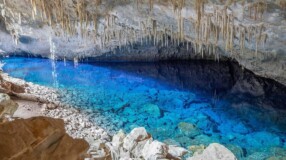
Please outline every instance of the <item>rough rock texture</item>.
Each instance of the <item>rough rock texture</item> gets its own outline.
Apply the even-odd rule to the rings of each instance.
[[[17,109],[18,108],[18,104],[11,100],[9,96],[9,95],[1,93],[0,94],[0,123],[2,120],[5,116],[5,115],[12,116]]]
[[[25,92],[25,86],[15,84],[8,81],[4,80],[2,76],[0,76],[0,91],[8,94],[23,93]]]
[[[0,18],[1,25],[0,38],[0,48],[2,53],[13,54],[39,56],[62,59],[63,58],[77,60],[88,56],[90,60],[121,61],[149,61],[171,59],[192,59],[203,58],[218,59],[218,55],[234,58],[245,67],[264,77],[270,77],[286,85],[286,64],[285,43],[286,39],[285,0],[262,0],[258,1],[248,0],[244,1],[236,0],[210,0],[206,1],[198,0],[190,0],[186,1],[180,0],[167,1],[151,0],[122,0],[116,1],[112,0],[102,1],[81,0],[77,1],[68,0],[64,2],[60,1],[34,0],[0,0],[2,12]],[[219,35],[218,42],[214,37],[215,31],[224,33]],[[207,20],[210,15],[211,22]],[[219,27],[217,31],[213,26]],[[201,39],[196,36],[201,35]],[[64,28],[65,32],[60,28]]]
[[[141,127],[142,128],[136,128],[132,130],[129,134],[125,135],[123,131],[119,131],[118,134],[114,135],[112,141],[107,143],[100,143],[98,149],[94,152],[101,153],[100,157],[110,158],[115,159],[128,159],[132,158],[139,159],[153,160],[160,159],[180,159],[188,152],[186,149],[176,146],[170,146],[158,141],[154,141],[150,134],[147,133],[145,129]],[[104,152],[100,150],[106,151]]]
[[[188,158],[187,160],[237,160],[233,153],[223,146],[217,143],[212,143],[204,150],[200,153],[196,152],[193,157]]]
[[[182,159],[188,152],[188,150],[177,146],[171,145],[166,144],[152,139],[151,135],[148,134],[144,128],[134,128],[130,133],[126,135],[121,131],[117,132],[119,133],[115,135],[114,134],[112,142],[104,143],[98,143],[98,148],[92,152],[97,153],[97,157],[108,159],[142,159],[148,160],[167,159],[174,159],[172,160]],[[217,143],[212,143],[206,148],[199,149],[195,149],[196,151],[193,156],[188,158],[188,160],[236,160],[234,154],[225,147]]]
[[[0,125],[0,149],[0,159],[18,159],[41,160],[58,159],[75,160],[82,159],[89,147],[88,143],[84,140],[74,139],[65,133],[64,124],[63,120],[49,118],[43,117],[38,117],[24,120],[20,119],[10,122],[4,123]]]
[[[30,101],[35,102],[40,104],[35,106],[41,107],[36,109],[29,106],[24,107],[29,110],[40,110],[40,115],[58,119],[63,119],[65,123],[65,128],[67,133],[74,138],[82,138],[86,140],[90,145],[92,150],[95,141],[100,141],[105,142],[111,139],[106,131],[90,119],[91,116],[98,117],[95,113],[81,112],[69,105],[61,103],[59,97],[58,90],[38,85],[19,79],[10,77],[7,74],[1,73],[0,76],[2,80],[10,83],[17,86],[24,86],[25,93],[17,93],[13,92],[12,95],[17,99],[25,101]],[[34,117],[39,115],[38,112]],[[4,92],[8,92],[5,89]],[[24,119],[25,117],[19,117]]]
[[[150,160],[158,158],[173,159],[182,159],[188,152],[188,150],[174,145],[170,145],[154,140],[150,134],[143,128],[136,128],[126,135],[123,131],[119,131],[118,134],[114,135],[111,141],[105,131],[88,121],[88,114],[79,113],[77,110],[70,108],[65,108],[61,106],[55,107],[51,103],[47,104],[43,104],[42,109],[43,115],[50,116],[56,118],[61,118],[64,120],[66,131],[67,129],[68,134],[75,138],[84,138],[91,145],[86,155],[86,160],[91,159],[105,159],[107,160],[120,158],[125,159],[131,158],[146,159]],[[64,121],[52,119],[50,123],[48,118],[33,118],[25,120],[17,120],[13,122],[5,123],[3,124],[19,123],[21,132],[13,132],[16,136],[27,138],[21,134],[26,135],[33,134],[33,136],[39,135],[39,128],[47,127],[46,132],[42,134],[38,140],[31,145],[38,143],[45,144],[54,140],[52,137],[59,136],[59,131],[64,131],[63,122]],[[31,84],[15,78],[12,78],[6,75],[2,75],[4,80],[20,85],[25,85],[29,94],[37,94],[39,99],[49,99],[50,102],[57,101],[56,92],[52,89],[45,87]],[[57,151],[47,148],[42,157],[38,157],[33,153],[23,152],[23,155],[17,155],[20,156],[30,156],[29,159],[37,158],[38,159],[58,159],[59,154],[67,154],[66,152],[57,153]],[[193,125],[183,123],[179,126],[185,131],[189,131],[195,129]],[[190,147],[190,151],[194,152],[198,151],[202,151],[205,147]],[[8,156],[19,151],[17,150],[12,150],[11,153],[4,150],[3,156]],[[0,141],[0,146],[2,149],[2,145],[6,145],[6,140],[2,144]],[[4,136],[8,136],[7,131],[3,132]],[[1,129],[1,125],[0,128],[0,137],[2,140]],[[77,145],[70,145],[77,149]],[[67,149],[64,146],[59,146],[63,149]],[[38,120],[39,119],[39,123],[33,123]],[[72,157],[75,154],[68,154]],[[44,134],[47,138],[42,138]],[[35,141],[32,137],[30,141]],[[47,151],[50,155],[45,155]],[[29,142],[24,141],[26,145]],[[61,127],[58,129],[54,129],[57,127]],[[28,132],[31,128],[32,132]],[[80,153],[85,153],[86,150]],[[43,124],[48,124],[51,126],[45,125]],[[42,140],[45,142],[38,142]],[[15,148],[20,150],[22,148]],[[44,96],[42,92],[45,92]],[[53,107],[47,107],[50,105]],[[6,159],[1,157],[0,157],[2,159]],[[70,159],[74,159],[72,158],[68,157]],[[30,123],[30,121],[34,122]],[[12,144],[17,142],[13,142]],[[71,151],[74,153],[78,153]]]

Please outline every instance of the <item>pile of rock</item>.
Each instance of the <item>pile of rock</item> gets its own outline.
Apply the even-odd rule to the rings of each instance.
[[[220,144],[216,143],[212,143],[204,150],[203,151],[195,152],[194,156],[187,159],[188,160],[237,160],[237,159],[232,152],[227,149],[227,148]]]
[[[99,141],[106,142],[110,140],[111,138],[107,132],[105,130],[98,126],[89,119],[89,115],[81,112],[76,109],[69,107],[64,107],[64,106],[56,108],[52,107],[47,107],[51,104],[43,104],[42,107],[42,114],[45,116],[63,119],[65,123],[65,128],[68,134],[72,136],[74,138],[83,138],[87,141],[88,141],[91,146],[92,147],[94,143]]]
[[[150,134],[143,128],[134,128],[130,133],[126,135],[123,131],[119,131],[116,135],[114,135],[111,142],[104,143],[100,142],[97,143],[97,148],[93,149],[90,153],[90,159],[116,159],[114,160],[121,159],[143,159],[147,160],[166,159],[173,159],[178,160],[187,157],[184,157],[189,151],[183,148],[173,145],[168,145],[164,143],[154,140]],[[195,152],[193,157],[187,158],[189,160],[237,160],[233,153],[223,146],[216,143],[214,143],[209,145],[206,149]]]
[[[112,159],[128,159],[132,158],[139,159],[145,159],[149,160],[156,159],[181,159],[188,151],[185,149],[177,146],[167,145],[161,142],[154,140],[150,134],[143,128],[134,128],[130,133],[126,135],[122,130],[118,134],[114,135],[111,142],[103,143],[98,143],[98,148],[94,149],[91,153],[92,154],[91,158],[95,158]]]

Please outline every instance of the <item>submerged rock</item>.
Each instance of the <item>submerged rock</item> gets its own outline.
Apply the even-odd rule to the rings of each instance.
[[[193,157],[188,158],[187,160],[237,160],[237,159],[234,154],[225,147],[224,146],[217,143],[212,143],[204,150],[200,153],[196,152]]]
[[[193,124],[185,122],[180,122],[178,125],[179,130],[184,134],[188,136],[193,137],[200,134],[200,132],[198,128]]]
[[[145,104],[140,110],[140,112],[145,113],[153,117],[157,117],[157,118],[161,116],[160,109],[157,105],[153,104]]]
[[[246,135],[245,139],[249,145],[250,146],[254,148],[260,148],[261,146],[262,145],[266,147],[277,146],[281,145],[282,142],[279,136],[275,135],[275,134],[264,131],[260,132],[256,132]]]
[[[191,145],[193,146],[189,146],[189,150],[193,152],[191,153],[195,153],[198,152],[196,153],[201,154],[205,148],[205,146],[203,145]]]

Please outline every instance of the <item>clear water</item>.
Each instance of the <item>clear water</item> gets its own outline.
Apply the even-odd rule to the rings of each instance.
[[[80,63],[76,68],[72,62],[54,62],[46,59],[13,57],[5,59],[4,71],[15,77],[41,85],[58,88],[62,94],[62,101],[78,107],[83,110],[91,109],[102,116],[92,117],[95,122],[113,133],[121,128],[128,132],[135,127],[143,125],[155,138],[170,144],[176,144],[186,147],[203,144],[207,145],[213,142],[221,143],[234,152],[239,159],[266,159],[272,157],[285,159],[286,155],[286,104],[283,99],[286,95],[283,86],[278,84],[272,85],[276,82],[256,78],[250,73],[245,73],[236,66],[229,63],[199,62],[175,62],[153,63],[96,63],[92,64]]]

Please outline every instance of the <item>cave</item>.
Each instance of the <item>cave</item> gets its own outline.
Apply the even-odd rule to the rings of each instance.
[[[79,160],[108,160],[131,159],[154,160],[160,159],[213,160],[286,160],[286,4],[286,0],[0,0],[0,160],[18,159],[31,160]]]

